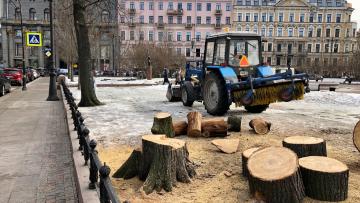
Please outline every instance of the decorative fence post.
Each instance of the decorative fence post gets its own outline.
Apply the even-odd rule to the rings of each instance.
[[[91,140],[89,144],[91,149],[90,150],[90,169],[89,167],[90,172],[89,181],[90,179],[89,188],[90,189],[96,189],[96,185],[95,185],[98,180],[98,171],[95,160],[94,159],[95,154],[97,154],[97,151],[95,150],[97,143],[95,140]]]
[[[104,161],[104,165],[99,169],[100,177],[100,181],[99,185],[100,189],[100,202],[103,203],[110,203],[110,199],[106,189],[105,183],[105,179],[107,179],[109,175],[111,170],[110,169],[106,164]]]

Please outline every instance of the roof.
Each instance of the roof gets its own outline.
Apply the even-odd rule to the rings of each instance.
[[[235,31],[231,31],[233,32],[222,32],[213,34],[207,37],[210,38],[224,37],[228,36],[241,37],[241,36],[246,37],[260,37],[260,35],[254,32]]]

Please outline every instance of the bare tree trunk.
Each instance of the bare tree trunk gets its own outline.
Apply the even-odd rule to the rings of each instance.
[[[76,32],[77,44],[78,48],[77,50],[78,54],[79,70],[81,77],[79,78],[81,87],[81,98],[79,106],[92,106],[101,105],[101,102],[97,99],[94,87],[94,80],[90,70],[91,64],[91,58],[89,37],[88,33],[88,29],[86,25],[85,15],[86,13],[85,0],[73,0],[73,6],[74,24]]]

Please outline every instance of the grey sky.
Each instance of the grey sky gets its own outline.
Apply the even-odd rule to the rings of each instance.
[[[357,27],[360,28],[360,1],[358,0],[348,0],[349,3],[352,3],[353,8],[355,9],[352,16],[352,21],[356,21],[358,23]]]

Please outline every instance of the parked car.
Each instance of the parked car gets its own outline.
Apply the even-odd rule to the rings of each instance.
[[[68,73],[68,69],[66,68],[60,68],[61,69],[58,69],[57,73],[58,77],[60,75],[67,75]]]
[[[4,96],[6,93],[10,93],[11,89],[11,84],[10,80],[5,77],[1,75],[0,78],[0,96]]]
[[[12,68],[5,68],[3,73],[2,76],[10,80],[11,84],[20,85],[24,84],[23,83],[22,78],[23,75],[21,70],[20,69]]]
[[[37,71],[38,70],[33,69],[31,69],[33,77],[35,78],[33,79],[36,79],[41,76],[39,74]]]
[[[44,77],[45,75],[45,69],[43,68],[38,68],[36,69],[39,74],[39,76]]]

